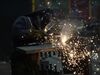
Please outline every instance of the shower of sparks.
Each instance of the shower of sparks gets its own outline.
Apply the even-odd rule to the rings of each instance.
[[[76,74],[78,71],[82,70],[81,71],[86,69],[88,63],[89,64],[93,59],[93,61],[95,60],[97,61],[99,57],[98,52],[100,52],[100,48],[97,48],[97,43],[95,41],[96,38],[96,41],[100,41],[100,39],[97,38],[99,37],[95,35],[93,36],[89,34],[89,35],[87,34],[87,37],[80,36],[80,32],[83,31],[81,30],[86,28],[81,26],[81,25],[85,25],[79,21],[75,20],[74,19],[74,23],[73,20],[68,19],[68,21],[64,20],[59,20],[55,18],[57,17],[53,17],[52,21],[48,24],[44,30],[45,33],[49,34],[48,36],[50,37],[45,37],[47,42],[48,40],[51,44],[52,42],[53,47],[56,47],[60,49],[58,50],[61,50],[63,55],[61,57],[62,63],[64,63],[67,65],[63,67],[65,67],[70,70],[72,70],[75,72],[72,74]],[[50,9],[54,9],[55,6],[53,5],[51,1],[50,1],[46,3],[47,7],[52,8]],[[64,3],[61,1],[57,1],[58,7],[62,5]],[[80,11],[76,9],[76,12],[80,13],[83,11]],[[59,11],[65,12],[63,11],[61,11],[63,10],[59,8]],[[85,31],[84,34],[87,33],[90,33],[87,31]],[[98,67],[96,70],[99,71]],[[41,7],[44,5],[40,5]],[[86,27],[88,26],[87,24]],[[95,71],[94,73],[96,73]]]
[[[82,42],[84,40],[76,37],[73,39],[72,40],[72,41],[67,42],[65,47],[64,45],[64,50],[63,51],[64,55],[62,55],[68,58],[66,59],[64,59],[66,63],[67,66],[68,64],[70,70],[71,69],[72,71],[72,68],[76,68],[77,67],[81,69],[83,69],[81,67],[83,66],[80,65],[81,61],[82,61],[86,62],[84,60],[88,58],[90,55],[90,51],[86,48],[87,46],[88,45]],[[86,41],[85,39],[84,41]],[[82,40],[82,41],[81,42],[81,40]],[[84,64],[84,66],[85,66],[85,65]]]
[[[62,53],[63,55],[61,59],[64,64],[65,62],[67,67],[66,68],[70,70],[74,70],[75,71],[75,68],[78,72],[79,71],[85,70],[85,68],[87,65],[88,64],[89,64],[91,57],[96,60],[97,58],[98,60],[98,53],[97,53],[95,49],[95,51],[91,49],[91,44],[93,44],[93,47],[96,46],[93,40],[94,39],[93,35],[91,39],[91,37],[87,37],[79,36],[80,32],[79,33],[79,28],[81,28],[80,30],[83,28],[76,25],[76,24],[74,25],[70,23],[65,23],[65,21],[61,23],[60,24],[59,23],[53,24],[51,29],[52,33],[49,35],[51,36],[50,40],[53,46],[56,47],[54,46],[60,47],[58,48],[62,50]],[[57,33],[60,35],[55,35],[55,30],[60,32]],[[58,26],[56,27],[54,27],[55,25]],[[59,28],[57,30],[57,28],[58,27],[61,27]],[[92,56],[90,55],[95,54]],[[61,28],[62,28],[63,29],[59,29]],[[75,72],[73,72],[75,73],[77,72]],[[57,24],[59,25],[57,25],[56,24]]]

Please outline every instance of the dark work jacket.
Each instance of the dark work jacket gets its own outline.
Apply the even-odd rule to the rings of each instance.
[[[32,13],[30,13],[30,14],[18,17],[14,23],[13,28],[13,37],[14,45],[17,46],[18,46],[34,42],[40,42],[42,38],[42,42],[44,38],[43,37],[44,31],[43,31],[45,27],[50,21],[50,19],[52,15],[52,10],[48,9],[44,9],[46,10],[42,10]],[[31,32],[37,31],[39,35],[40,33],[41,37],[39,37],[34,34],[30,33],[31,31],[33,31]],[[39,38],[37,41],[37,36]]]

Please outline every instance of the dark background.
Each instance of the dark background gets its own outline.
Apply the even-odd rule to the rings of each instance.
[[[12,26],[15,20],[18,16],[26,14],[32,12],[32,1],[30,0],[0,0],[0,60],[3,59],[5,59],[10,56],[13,51],[14,51],[13,47],[12,38]]]

